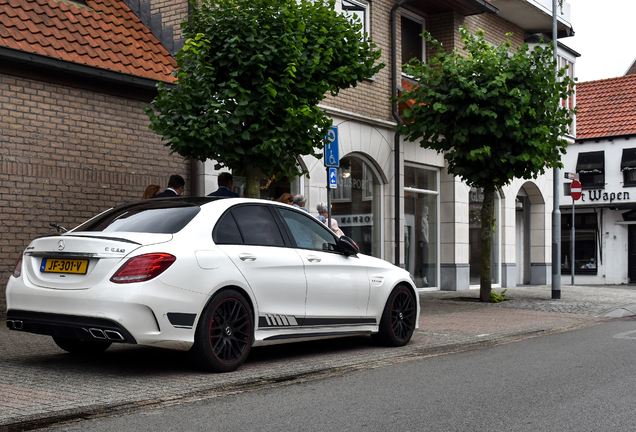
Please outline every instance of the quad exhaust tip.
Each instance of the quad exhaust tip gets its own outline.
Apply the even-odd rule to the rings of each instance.
[[[91,328],[88,330],[92,337],[99,340],[121,341],[125,341],[125,338],[118,332],[114,330],[104,330],[96,328]]]
[[[16,330],[22,330],[23,328],[23,322],[20,320],[7,320],[7,326],[9,329]]]
[[[107,329],[91,328],[87,330],[93,338],[99,340],[107,341],[125,342],[126,340],[124,336],[120,332],[113,330]],[[24,324],[22,320],[7,319],[6,323],[7,327],[12,330],[24,330]]]

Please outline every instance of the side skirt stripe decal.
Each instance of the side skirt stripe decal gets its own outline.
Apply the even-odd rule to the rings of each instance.
[[[376,325],[378,321],[374,318],[343,318],[339,317],[319,318],[297,318],[293,316],[268,314],[259,317],[259,328],[276,327],[296,327],[300,326],[305,327],[332,326],[341,325]]]

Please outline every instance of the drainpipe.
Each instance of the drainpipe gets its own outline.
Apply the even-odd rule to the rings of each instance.
[[[551,291],[552,299],[561,299],[561,293],[561,223],[560,200],[560,170],[556,166],[553,170],[553,201],[552,224],[552,284]],[[557,50],[558,46],[557,11],[557,0],[552,0],[552,35],[554,48],[555,74],[558,80],[558,54]]]
[[[394,212],[395,216],[394,234],[395,238],[395,265],[400,267],[401,261],[401,239],[400,234],[401,226],[400,197],[402,192],[399,181],[401,172],[400,157],[400,133],[396,131],[394,137],[394,164],[395,180],[394,184],[395,204]],[[392,7],[391,14],[391,94],[392,98],[397,97],[398,76],[397,67],[397,10],[404,5],[409,3],[413,0],[400,0]],[[397,102],[392,102],[392,114],[399,126],[403,126],[403,122],[399,115]]]

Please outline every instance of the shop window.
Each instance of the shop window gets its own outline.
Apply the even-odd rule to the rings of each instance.
[[[360,1],[356,0],[342,0],[342,10],[344,15],[351,19],[352,18],[356,19],[362,23],[361,36],[363,37],[370,33],[368,15],[369,17],[368,8],[369,6],[367,2]]]
[[[575,237],[574,264],[571,254],[571,238],[572,214],[562,214],[561,219],[561,271],[563,275],[571,275],[572,264],[574,265],[575,275],[596,275],[598,270],[597,259],[597,245],[598,231],[597,218],[595,213],[577,213],[575,216]]]
[[[605,185],[604,168],[604,151],[598,151],[596,152],[587,152],[579,153],[577,161],[576,171],[580,176],[580,180],[583,189],[603,189]]]
[[[371,166],[361,158],[353,156],[348,156],[340,160],[340,166],[338,170],[337,189],[332,190],[332,216],[338,223],[343,232],[357,243],[362,253],[381,258],[381,245],[382,241],[381,230],[381,185],[378,178]]]
[[[621,168],[623,175],[623,186],[636,186],[636,147],[631,149],[623,149],[622,157],[621,162]]]
[[[424,51],[424,41],[421,35],[424,30],[424,24],[423,19],[414,15],[407,15],[406,12],[402,12],[401,21],[401,31],[402,63],[404,64],[408,63],[411,59],[416,59],[423,62],[425,60]]]
[[[438,189],[438,170],[404,165],[404,180],[405,254],[405,261],[406,269],[411,273],[418,288],[438,287],[438,232],[439,228],[438,219],[439,196]]]
[[[346,162],[340,161],[340,167],[337,168],[337,188],[331,191],[332,197],[332,202],[347,202],[351,201],[351,189],[352,185],[351,172],[351,164]]]

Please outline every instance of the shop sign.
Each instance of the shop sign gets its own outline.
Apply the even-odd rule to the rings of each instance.
[[[365,226],[373,226],[373,214],[357,214],[355,215],[333,215],[332,217],[337,220],[339,226],[342,227]]]
[[[630,201],[630,193],[625,191],[621,192],[611,192],[605,191],[601,189],[591,190],[582,192],[581,197],[581,201],[584,203],[609,203]]]

